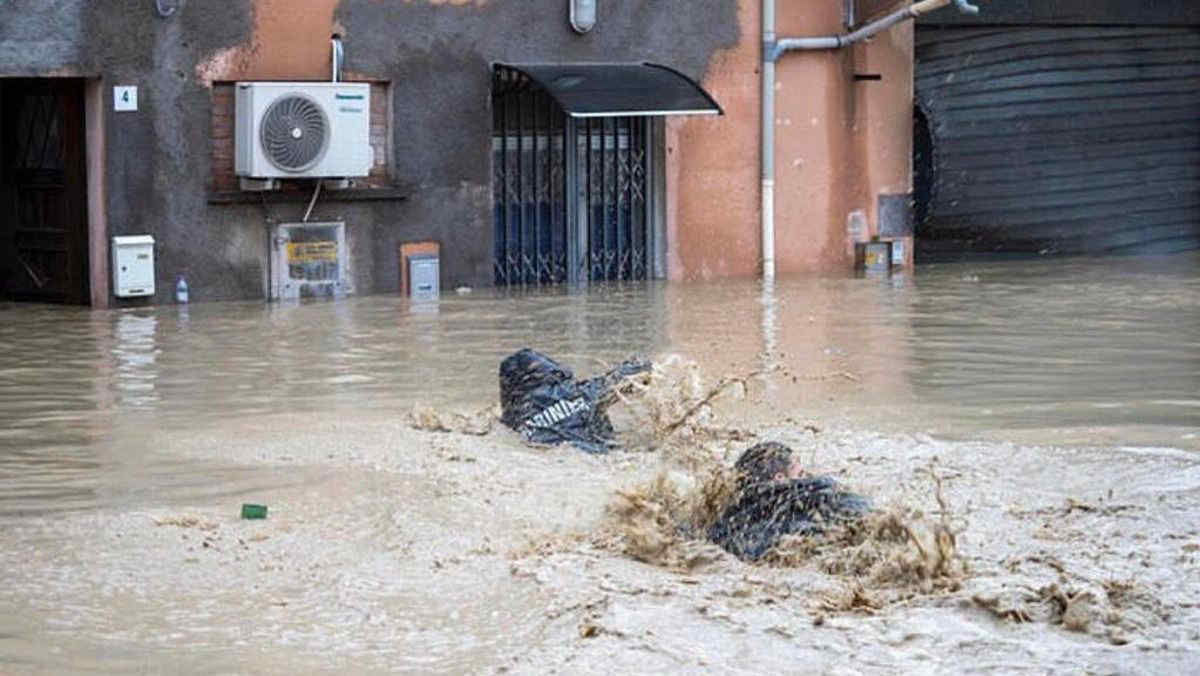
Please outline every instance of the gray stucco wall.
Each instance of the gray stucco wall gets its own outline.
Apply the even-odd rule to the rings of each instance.
[[[310,220],[346,220],[357,292],[391,292],[397,288],[396,243],[429,238],[442,242],[442,286],[491,283],[490,78],[494,62],[662,62],[700,79],[713,53],[738,41],[737,0],[608,0],[600,4],[599,24],[586,36],[572,32],[563,0],[527,0],[464,5],[342,0],[334,18],[344,27],[348,73],[392,81],[394,176],[408,197],[404,201],[319,201]],[[131,84],[139,86],[139,112],[115,114],[106,100],[106,192],[109,235],[152,233],[158,243],[158,302],[169,302],[177,274],[186,274],[194,300],[263,298],[268,224],[300,219],[306,204],[210,204],[211,91],[195,78],[196,65],[218,50],[246,43],[252,33],[252,0],[171,0],[179,9],[168,19],[158,17],[152,0],[99,3],[83,0],[8,0],[0,4],[0,76],[74,75],[102,79],[108,98],[113,85]]]
[[[109,235],[152,234],[157,240],[157,302],[170,300],[176,273],[187,272],[194,283],[197,299],[263,297],[262,274],[251,261],[253,253],[265,253],[265,237],[256,237],[264,251],[241,253],[233,260],[221,255],[246,239],[247,222],[231,222],[227,215],[208,206],[210,107],[208,90],[194,79],[194,65],[204,55],[247,39],[250,29],[250,0],[222,2],[220,11],[188,11],[185,5],[168,20],[158,18],[153,2],[94,3],[83,0],[10,0],[0,5],[0,76],[78,76],[102,79],[105,85],[106,207]],[[111,85],[128,84],[139,86],[139,111],[126,113],[112,113]]]

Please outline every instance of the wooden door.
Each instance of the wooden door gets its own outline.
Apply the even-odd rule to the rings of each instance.
[[[88,242],[83,103],[83,81],[76,79],[0,79],[0,276],[0,294],[12,299],[77,304],[89,303]]]

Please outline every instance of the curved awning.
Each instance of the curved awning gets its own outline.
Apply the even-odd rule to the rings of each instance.
[[[658,64],[643,63],[639,64],[496,64],[524,74],[547,92],[569,116],[579,118],[596,117],[724,114],[717,102],[695,82],[676,70]]]

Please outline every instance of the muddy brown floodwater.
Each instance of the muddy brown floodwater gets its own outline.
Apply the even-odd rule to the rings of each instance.
[[[1200,648],[1200,255],[933,265],[906,276],[701,284],[598,286],[585,291],[476,292],[417,307],[390,295],[289,305],[225,303],[102,312],[28,305],[0,305],[0,673],[720,672],[861,673],[1194,673]],[[695,457],[726,464],[755,439],[776,439],[794,446],[808,465],[910,519],[950,523],[959,572],[950,584],[895,585],[885,576],[838,569],[829,552],[776,565],[747,565],[713,551],[684,564],[634,558],[611,508],[618,495],[647,495],[653,479],[684,493],[697,485]],[[568,448],[529,448],[507,429],[431,432],[429,416],[483,411],[497,400],[496,368],[503,355],[533,346],[589,375],[633,353],[695,365],[705,384],[727,375],[767,370],[717,399],[695,423],[734,434],[700,434],[596,458]],[[239,520],[243,501],[269,505],[266,521]],[[943,484],[939,505],[930,470]]]

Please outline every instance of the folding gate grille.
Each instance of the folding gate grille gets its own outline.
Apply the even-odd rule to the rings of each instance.
[[[547,284],[584,281],[647,279],[651,265],[649,201],[650,175],[649,126],[645,117],[569,118],[558,104],[522,72],[497,66],[493,90],[494,271],[496,285]]]

